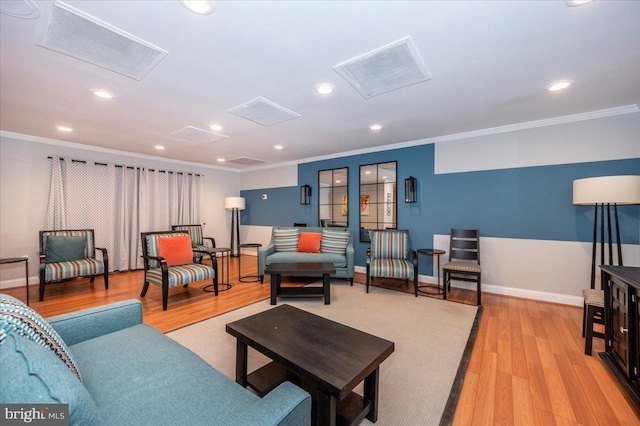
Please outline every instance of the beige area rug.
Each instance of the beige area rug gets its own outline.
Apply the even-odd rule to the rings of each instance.
[[[346,281],[332,281],[331,305],[324,305],[322,299],[278,299],[278,305],[286,303],[318,315],[395,342],[395,352],[381,364],[379,412],[377,425],[434,425],[450,423],[452,418],[480,317],[478,307],[423,297],[416,297],[411,294],[373,287],[367,295],[361,285],[350,287]],[[268,299],[207,320],[171,332],[166,335],[195,352],[216,369],[235,380],[235,361],[236,339],[225,332],[225,324],[271,308]],[[248,366],[250,372],[268,363],[269,359],[250,348]],[[362,383],[354,390],[362,396]],[[373,424],[365,419],[361,424]]]

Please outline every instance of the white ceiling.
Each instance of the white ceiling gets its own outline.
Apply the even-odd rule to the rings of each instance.
[[[242,169],[247,167],[217,162],[217,158],[249,157],[273,164],[332,154],[640,103],[640,1],[599,1],[580,7],[569,7],[562,1],[220,1],[213,14],[202,16],[187,11],[177,0],[157,1],[67,1],[72,6],[169,52],[165,59],[139,81],[38,46],[51,13],[52,1],[35,1],[42,14],[38,19],[21,19],[0,13],[0,129],[4,131],[192,162]],[[366,100],[334,71],[331,67],[407,36],[411,37],[433,79]],[[261,96],[302,116],[267,128],[225,111]],[[210,144],[183,141],[169,134],[188,126],[206,129],[213,123],[220,123],[227,138]],[[549,83],[563,78],[575,81],[565,92],[547,93]],[[315,93],[314,86],[322,81],[335,85],[335,92],[327,97]],[[117,97],[109,101],[99,100],[88,91],[95,88],[110,90]],[[62,123],[75,129],[66,135],[54,128]],[[382,123],[384,128],[376,133],[368,129],[372,123]],[[166,146],[164,152],[153,149],[158,144]]]

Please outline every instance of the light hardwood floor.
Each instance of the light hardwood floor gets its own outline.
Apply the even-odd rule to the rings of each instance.
[[[594,339],[594,357],[584,356],[584,341],[581,335],[582,308],[501,296],[484,293],[483,298],[484,311],[453,422],[460,425],[640,425],[640,411],[632,403],[596,354],[603,349],[603,340]],[[144,274],[140,271],[110,274],[110,289],[105,292],[102,277],[89,284],[87,279],[79,279],[59,284],[47,285],[44,302],[37,302],[37,285],[31,285],[31,306],[45,317],[131,298],[138,298],[143,304],[145,323],[166,332],[269,298],[268,276],[263,283],[238,283],[238,259],[232,258],[229,278],[234,288],[220,293],[218,297],[201,290],[207,283],[191,284],[188,289],[177,288],[170,291],[168,310],[162,311],[161,291],[152,285],[145,298],[139,298]],[[475,292],[454,289],[451,295],[454,301],[474,304]],[[376,279],[376,285],[403,291],[412,291],[402,281]],[[245,256],[242,264],[242,275],[255,273],[255,257]],[[25,288],[21,287],[2,290],[25,301]],[[365,277],[356,273],[356,282],[363,283]]]

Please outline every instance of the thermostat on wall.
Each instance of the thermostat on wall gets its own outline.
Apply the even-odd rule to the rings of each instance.
[[[267,200],[267,194],[262,194],[262,200]]]

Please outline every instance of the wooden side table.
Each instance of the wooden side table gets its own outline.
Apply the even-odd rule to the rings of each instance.
[[[425,285],[418,285],[418,291],[427,294],[442,294],[442,291],[440,287],[440,255],[445,254],[446,251],[438,249],[424,248],[417,250],[418,255],[435,256],[437,257],[437,275],[438,279],[437,284],[437,293],[426,291],[427,288],[431,288],[431,286]],[[420,289],[424,288],[425,290]]]
[[[0,264],[7,264],[23,262],[25,263],[25,280],[26,296],[26,300],[28,306],[29,304],[29,289],[28,285],[29,285],[28,281],[29,277],[28,266],[28,257],[20,257],[18,258],[4,258],[0,259]]]
[[[219,288],[218,291],[224,291],[228,290],[233,287],[230,283],[229,275],[230,267],[230,257],[231,249],[218,247],[219,248],[209,248],[209,250],[215,257],[219,253],[221,253],[220,272],[218,279],[218,284]],[[204,287],[203,290],[207,292],[214,292],[213,284]],[[226,272],[226,283],[225,280],[225,270]],[[225,265],[225,257],[226,259],[226,268]]]
[[[239,282],[247,283],[250,282],[256,282],[260,280],[259,272],[259,250],[262,244],[258,243],[245,243],[239,245],[239,249],[240,255],[243,248],[256,248],[256,263],[257,271],[256,275],[251,275],[241,276],[241,260],[242,256],[239,257],[238,264],[238,270]]]

